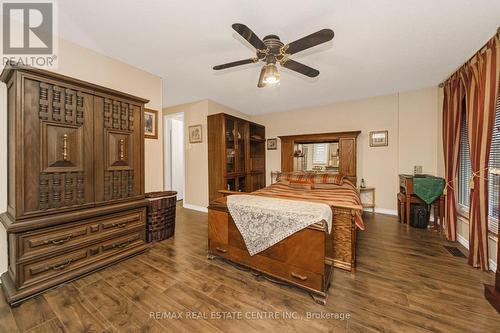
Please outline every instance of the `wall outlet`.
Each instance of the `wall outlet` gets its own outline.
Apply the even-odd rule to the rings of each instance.
[[[414,173],[415,175],[420,174],[424,173],[423,172],[423,166],[419,165],[415,165],[414,168]]]

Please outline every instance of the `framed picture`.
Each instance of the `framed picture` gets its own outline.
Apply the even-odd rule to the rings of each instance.
[[[158,111],[149,109],[145,109],[144,112],[144,137],[148,139],[158,139]]]
[[[202,124],[198,125],[189,126],[188,130],[189,136],[189,143],[201,143],[202,141]]]
[[[379,147],[388,146],[388,131],[386,130],[384,131],[373,131],[369,133],[369,141],[370,147]]]
[[[267,150],[277,150],[277,138],[270,138],[272,139],[267,139]]]

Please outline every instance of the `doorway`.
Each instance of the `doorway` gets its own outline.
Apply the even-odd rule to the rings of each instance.
[[[174,113],[176,114],[165,115],[163,120],[164,122],[164,166],[165,164],[164,175],[165,182],[164,186],[165,190],[170,190],[177,191],[177,200],[184,200],[184,185],[185,181],[184,164],[184,113]]]

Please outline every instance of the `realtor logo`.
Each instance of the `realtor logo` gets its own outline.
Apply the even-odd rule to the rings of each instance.
[[[55,52],[57,41],[55,34],[55,2],[48,0],[46,1],[2,1],[2,62],[4,65],[10,62],[23,64],[38,67],[55,67],[55,62],[57,58]]]

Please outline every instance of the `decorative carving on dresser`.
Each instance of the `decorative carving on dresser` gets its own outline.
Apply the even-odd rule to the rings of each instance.
[[[65,202],[65,206],[71,206],[75,203],[74,198],[75,187],[74,186],[74,178],[72,174],[68,172],[69,173],[66,173],[64,177],[65,179],[64,193]]]
[[[84,118],[84,95],[82,92],[71,89],[64,88],[60,86],[45,83],[41,81],[39,88],[39,118],[42,120],[48,120],[72,124],[82,125]]]
[[[84,192],[85,194],[84,183],[84,173],[82,172],[78,172],[76,175],[76,183],[77,199],[77,203],[79,204],[83,204],[85,201]]]
[[[83,124],[84,116],[84,97],[82,93],[81,92],[77,92],[77,97],[76,116],[76,123],[80,125]]]
[[[61,88],[57,86],[52,86],[53,95],[52,104],[52,120],[56,121],[60,121],[61,119],[61,96],[62,88]]]
[[[49,207],[49,175],[46,173],[42,173],[40,174],[39,183],[40,181],[39,190],[39,209],[42,211],[47,210]]]
[[[57,208],[70,207],[76,205],[84,204],[84,185],[85,177],[83,172],[50,173],[45,173],[40,173],[39,190],[39,210],[42,211],[53,208]]]
[[[147,248],[144,235],[147,202],[144,198],[144,144],[143,111],[147,100],[103,87],[39,69],[14,66],[10,63],[0,75],[1,81],[7,84],[8,125],[8,211],[0,216],[7,231],[9,254],[8,271],[1,276],[3,293],[9,304],[17,304],[47,289],[86,274],[143,251]]]

